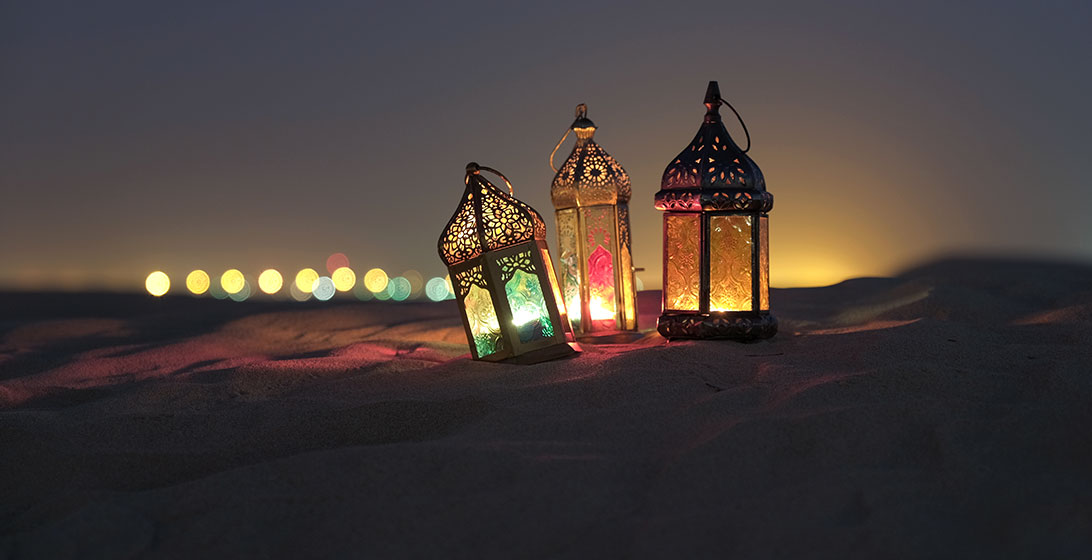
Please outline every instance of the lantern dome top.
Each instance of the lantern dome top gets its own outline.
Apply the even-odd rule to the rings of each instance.
[[[627,203],[631,196],[631,186],[629,176],[616,160],[594,141],[594,133],[597,128],[593,121],[587,118],[587,105],[579,104],[576,109],[576,117],[569,129],[578,137],[571,153],[559,169],[555,169],[556,173],[551,185],[551,199],[556,209],[560,209],[603,204]],[[551,153],[551,168],[553,155]]]
[[[767,211],[772,208],[773,196],[767,193],[763,175],[756,163],[734,141],[723,124],[719,109],[723,102],[717,81],[710,81],[704,100],[707,109],[703,122],[693,140],[665,169],[660,190],[656,195],[656,208],[663,210],[746,210]]]
[[[439,255],[446,265],[451,266],[479,256],[486,252],[533,240],[546,240],[545,224],[539,213],[530,206],[515,198],[511,184],[502,174],[488,167],[481,166],[474,161],[466,165],[465,189],[458,207],[444,229],[438,243]],[[498,188],[482,175],[480,171],[489,171],[501,177],[509,188],[507,193]]]

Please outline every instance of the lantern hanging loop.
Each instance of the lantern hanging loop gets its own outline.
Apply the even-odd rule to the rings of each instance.
[[[508,187],[510,195],[514,196],[514,190],[511,182],[500,172],[487,166],[481,166],[475,162],[469,162],[466,167],[466,177],[464,181],[467,185],[469,182],[470,176],[480,174],[480,171],[488,171],[500,177]]]
[[[718,96],[718,101],[729,107],[735,115],[740,123],[745,134],[747,143],[747,147],[741,151],[743,153],[747,153],[751,146],[751,141],[748,130],[744,121],[738,112],[728,101],[723,98]]]
[[[549,164],[552,170],[556,173],[559,170],[554,165],[553,161],[556,154],[560,147],[574,127],[581,119],[586,119],[587,111],[587,104],[581,103],[577,105],[575,112],[575,119],[573,124],[566,130],[564,134],[555,146],[549,157]]]

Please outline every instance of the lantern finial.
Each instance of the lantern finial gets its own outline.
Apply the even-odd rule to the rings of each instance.
[[[721,95],[719,89],[718,81],[710,81],[706,93],[704,103],[708,105],[713,104],[720,105]]]

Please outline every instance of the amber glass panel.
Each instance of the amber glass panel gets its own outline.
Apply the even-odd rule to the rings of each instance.
[[[760,310],[769,310],[769,257],[768,216],[761,216],[759,223],[759,256],[760,278]]]
[[[477,357],[481,358],[501,351],[504,345],[501,336],[498,318],[489,293],[486,289],[476,285],[471,285],[464,299],[464,305],[472,336],[472,342],[475,348]]]
[[[560,252],[559,257],[559,270],[561,290],[569,318],[574,326],[578,328],[581,316],[580,291],[580,283],[581,277],[579,248],[580,238],[578,232],[578,218],[576,209],[568,209],[556,212],[558,224],[558,231]]]
[[[554,333],[549,310],[544,298],[540,282],[536,274],[517,269],[505,285],[505,290],[512,316],[512,320],[522,344],[553,337]]]
[[[540,250],[543,263],[546,269],[548,278],[554,298],[554,302],[558,307],[559,313],[564,321],[566,317],[565,299],[562,299],[560,288],[554,271],[551,257],[547,248],[543,246]]]
[[[752,292],[752,217],[743,215],[729,215],[727,216],[711,216],[709,220],[710,296],[710,311],[753,311]]]
[[[619,249],[619,258],[620,270],[622,303],[624,312],[625,324],[619,326],[623,329],[633,329],[637,328],[636,321],[635,296],[634,289],[634,278],[632,270],[632,263],[629,248],[622,244]]]
[[[665,264],[664,310],[699,311],[699,288],[700,276],[699,263],[701,218],[699,214],[665,214]]]

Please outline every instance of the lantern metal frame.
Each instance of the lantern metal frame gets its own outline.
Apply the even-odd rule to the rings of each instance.
[[[635,277],[632,256],[628,203],[631,197],[631,185],[629,176],[619,163],[595,141],[596,124],[587,117],[587,105],[580,104],[576,106],[575,119],[551,153],[549,163],[555,174],[550,188],[558,228],[559,272],[562,293],[576,333],[584,335],[634,331],[638,328]],[[612,302],[593,294],[590,259],[599,246],[610,253]],[[553,166],[554,156],[570,132],[575,133],[576,141],[570,154],[560,168]],[[595,317],[605,311],[606,304],[613,307],[613,317]],[[578,311],[573,309],[574,298],[579,305]]]
[[[533,363],[570,356],[580,351],[573,338],[545,239],[545,224],[536,210],[515,198],[512,186],[504,174],[471,161],[466,167],[465,188],[460,204],[445,228],[438,242],[438,253],[448,268],[456,301],[473,358],[477,360]],[[506,289],[518,270],[535,277],[552,331],[523,341]],[[493,352],[481,355],[465,299],[474,286],[487,291],[497,325],[495,334],[498,344]],[[509,188],[507,194],[481,175],[481,171],[488,171],[500,177]]]
[[[704,100],[707,110],[702,125],[694,139],[665,169],[661,190],[655,194],[655,208],[664,211],[663,280],[663,307],[657,328],[662,335],[670,339],[682,338],[751,340],[772,337],[777,331],[777,319],[769,312],[769,280],[768,213],[773,207],[773,196],[766,191],[764,178],[759,168],[746,154],[751,145],[747,131],[748,149],[740,149],[728,133],[718,112],[722,102],[717,82],[711,81]],[[730,217],[742,217],[749,229],[747,271],[750,277],[750,309],[722,311],[711,309],[711,264],[715,258],[722,270],[729,255],[713,255],[712,239],[715,221],[722,227],[736,225]],[[698,286],[695,309],[676,309],[674,304],[669,305],[669,284],[675,235],[670,229],[672,220],[692,220],[698,215],[697,253]]]

